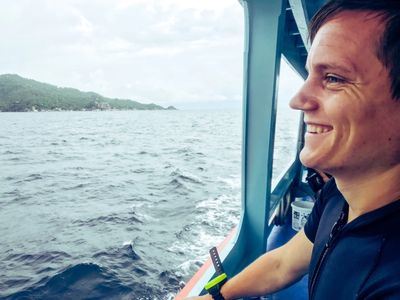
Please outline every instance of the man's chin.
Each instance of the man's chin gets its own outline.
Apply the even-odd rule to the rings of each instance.
[[[301,162],[305,167],[314,169],[332,175],[339,169],[328,164],[328,162],[324,159],[319,157],[306,155],[307,154],[301,152],[299,157]]]
[[[300,156],[299,157],[302,164],[306,167],[315,169],[320,170],[322,170],[323,166],[320,162],[320,158],[319,160],[315,155],[313,155],[304,149],[300,152]]]

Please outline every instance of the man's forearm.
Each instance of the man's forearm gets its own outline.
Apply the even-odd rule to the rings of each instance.
[[[298,277],[287,276],[286,272],[283,269],[283,265],[279,257],[279,249],[276,249],[261,256],[240,273],[228,281],[223,287],[221,291],[226,300],[235,299],[246,296],[259,296],[274,292],[286,286]]]
[[[241,272],[226,282],[220,291],[226,300],[231,300],[247,296],[259,296],[275,292],[283,288],[293,282],[308,271],[308,268],[311,257],[312,249],[312,244],[305,235],[302,229],[287,243],[283,246],[274,250],[268,252],[260,257]],[[212,300],[211,295],[189,298],[191,299]]]

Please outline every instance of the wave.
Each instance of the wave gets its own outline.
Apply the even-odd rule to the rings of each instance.
[[[147,155],[153,157],[157,157],[161,156],[157,153],[147,151],[141,150],[143,151],[140,151],[136,154],[141,155]]]
[[[21,161],[22,159],[18,157],[14,157],[7,160],[11,161],[15,161],[13,162],[17,161]]]
[[[173,178],[170,183],[172,184],[179,185],[184,185],[185,181],[187,183],[198,184],[203,185],[203,182],[198,178],[193,175],[184,174],[178,169],[177,169],[169,174]]]
[[[143,221],[139,219],[139,218],[135,216],[135,212],[132,211],[129,215],[125,215],[113,214],[104,216],[100,216],[98,217],[85,220],[77,220],[73,222],[73,224],[84,227],[88,226],[91,227],[97,226],[101,223],[106,224],[124,224],[139,223],[143,223]]]
[[[78,183],[80,184],[76,184],[72,186],[66,187],[62,187],[61,189],[65,191],[80,189],[87,187],[91,184],[89,183]]]
[[[6,155],[21,154],[23,154],[23,151],[18,151],[16,150],[14,151],[7,150],[5,151],[1,154]]]
[[[154,170],[153,168],[138,168],[130,171],[133,173],[139,174],[146,173],[151,174],[155,171]]]
[[[5,260],[8,261],[12,261],[21,262],[27,265],[30,264],[38,264],[51,262],[58,261],[71,257],[68,253],[61,251],[47,251],[37,254],[15,253],[8,255]]]
[[[20,190],[16,188],[15,190],[9,191],[3,193],[4,196],[12,198],[9,202],[9,203],[13,202],[14,203],[22,203],[26,200],[31,199],[31,196],[29,195],[24,195]],[[6,202],[2,202],[4,203],[0,203],[1,204],[6,204]]]
[[[31,174],[24,179],[23,181],[28,182],[38,180],[44,179],[43,178],[41,174],[33,173],[35,174]]]
[[[182,277],[174,272],[166,270],[160,272],[152,266],[152,262],[148,262],[146,258],[147,254],[137,250],[135,250],[136,240],[124,242],[121,247],[110,248],[105,251],[95,253],[92,258],[100,264],[107,264],[111,270],[118,270],[119,280],[125,286],[131,288],[132,292],[130,293],[131,299],[158,299],[156,300],[166,299],[166,293],[176,293],[178,288],[182,282]]]
[[[129,259],[131,261],[141,260],[141,257],[135,252],[134,248],[133,241],[129,241],[129,242],[124,243],[121,248],[113,248],[109,249],[106,251],[102,251],[95,253],[92,257],[97,259],[102,258],[106,259],[107,260],[120,260],[121,258],[125,259]]]
[[[134,291],[131,288],[121,284],[114,274],[106,269],[95,264],[89,263],[83,263],[68,267],[50,278],[44,278],[26,290],[15,293],[4,298],[7,299],[41,299],[45,300],[50,299],[82,299],[82,295],[87,299],[128,299],[129,295]]]

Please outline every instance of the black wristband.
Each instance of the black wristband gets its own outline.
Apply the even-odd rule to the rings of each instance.
[[[219,292],[221,291],[217,291],[215,294],[211,294],[211,295],[213,299],[214,300],[225,300],[225,299],[221,293]]]

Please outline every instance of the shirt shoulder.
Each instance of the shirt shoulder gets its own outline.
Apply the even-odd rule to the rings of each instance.
[[[400,257],[399,253],[400,245],[400,235],[396,232],[400,225],[400,211],[398,211],[390,216],[390,222],[387,222],[386,227],[381,236],[381,247],[378,249],[377,258],[374,266],[359,294],[359,299],[400,299]]]
[[[400,299],[400,257],[398,254],[398,248],[400,245],[400,238],[394,238],[394,237],[384,242],[384,243],[381,255],[380,255],[375,267],[360,292],[359,299]]]

